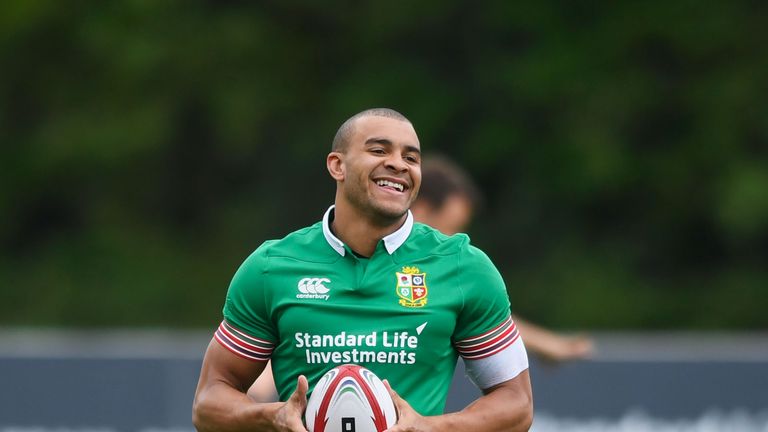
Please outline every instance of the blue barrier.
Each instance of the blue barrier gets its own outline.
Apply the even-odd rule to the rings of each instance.
[[[208,332],[79,332],[7,330],[0,332],[0,432],[55,429],[113,431],[191,430],[191,405],[202,356],[210,337]],[[694,419],[714,410],[760,415],[768,409],[768,335],[661,334],[657,335],[627,334],[596,335],[598,354],[594,359],[553,366],[531,357],[531,369],[536,411],[551,422],[553,418],[616,420],[638,412],[656,419]],[[480,394],[463,376],[463,365],[459,364],[447,405],[447,411],[459,410]]]

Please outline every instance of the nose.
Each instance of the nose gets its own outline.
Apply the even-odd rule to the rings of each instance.
[[[402,155],[396,152],[392,152],[389,156],[385,162],[385,166],[389,169],[396,172],[404,172],[408,170],[408,165],[403,158]]]

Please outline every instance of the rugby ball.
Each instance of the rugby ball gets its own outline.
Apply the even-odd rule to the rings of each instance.
[[[309,432],[381,432],[396,423],[397,417],[393,400],[383,383],[374,373],[358,365],[346,364],[334,368],[325,373],[317,382],[309,398],[305,414],[306,425]]]

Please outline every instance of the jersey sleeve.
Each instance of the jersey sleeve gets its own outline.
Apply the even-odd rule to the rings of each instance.
[[[518,330],[511,316],[510,305],[506,287],[500,274],[487,255],[475,247],[468,245],[465,252],[460,255],[459,264],[460,283],[464,300],[454,336],[454,345],[466,364],[468,373],[477,386],[484,389],[513,378],[528,367],[527,356]]]
[[[505,285],[501,276],[496,268],[484,252],[471,245],[465,245],[458,259],[459,284],[463,298],[463,302],[454,336],[454,341],[460,354],[464,357],[481,357],[492,353],[495,344],[486,342],[492,342],[498,339],[509,339],[501,336],[514,336],[508,331],[511,327],[510,310],[510,305]]]
[[[275,328],[271,323],[264,273],[267,271],[268,259],[265,252],[266,244],[261,247],[248,257],[236,272],[230,284],[223,310],[224,319],[215,333],[216,340],[233,353],[241,357],[252,360],[261,361],[268,361],[277,340]]]

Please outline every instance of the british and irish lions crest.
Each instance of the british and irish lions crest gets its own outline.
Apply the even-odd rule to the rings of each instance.
[[[406,266],[402,268],[402,272],[396,272],[397,280],[396,292],[399,298],[399,304],[405,307],[414,308],[424,307],[427,303],[427,295],[428,291],[426,283],[426,273],[421,272],[417,267]]]

